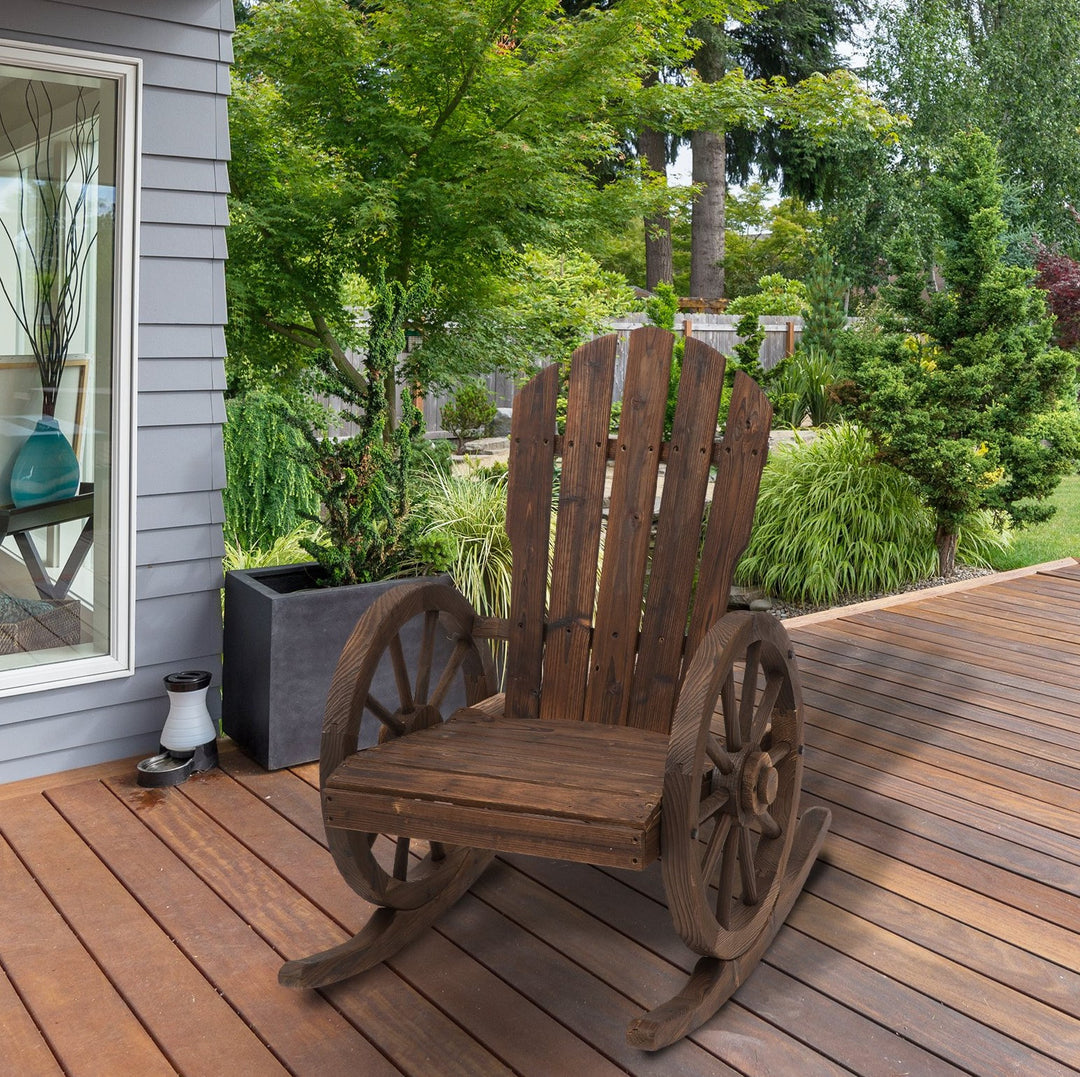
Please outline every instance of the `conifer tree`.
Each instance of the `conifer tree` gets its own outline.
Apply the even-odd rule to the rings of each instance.
[[[1077,414],[1073,358],[1049,344],[1052,325],[1043,291],[1033,286],[1030,270],[1004,264],[1005,230],[996,148],[986,135],[975,130],[953,137],[943,157],[934,188],[941,240],[938,262],[945,286],[936,291],[911,242],[899,244],[894,253],[894,284],[886,290],[876,325],[862,334],[854,369],[859,420],[870,430],[882,458],[914,478],[935,516],[939,571],[944,577],[954,574],[958,528],[968,514],[987,508],[1014,526],[1048,518],[1054,510],[1044,500],[1080,456],[1080,418]]]

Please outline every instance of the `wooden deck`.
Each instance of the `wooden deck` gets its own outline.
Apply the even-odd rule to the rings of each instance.
[[[791,625],[803,673],[809,720],[804,802],[828,804],[835,820],[820,863],[765,961],[716,1019],[689,1040],[652,1057],[624,1046],[624,1025],[640,1008],[668,996],[692,963],[667,922],[658,871],[637,875],[514,857],[502,859],[432,931],[386,966],[317,994],[296,994],[275,983],[280,962],[343,939],[366,915],[324,851],[313,767],[267,774],[235,752],[225,753],[222,769],[168,791],[138,789],[131,766],[8,786],[0,792],[0,1068],[13,1074],[221,1076],[535,1075],[696,1074],[1062,1075],[1080,1072],[1080,567],[1074,564]]]

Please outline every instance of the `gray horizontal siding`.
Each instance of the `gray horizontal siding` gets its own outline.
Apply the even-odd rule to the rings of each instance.
[[[173,224],[182,223],[224,228],[228,223],[228,209],[226,197],[222,194],[193,191],[144,190],[141,209],[142,221],[146,223],[156,223]]]
[[[226,318],[224,287],[224,264],[222,260],[206,260],[204,265],[193,267],[190,260],[167,258],[143,258],[141,262],[140,281],[140,321],[153,324],[222,323]]]
[[[225,387],[224,365],[221,359],[193,358],[177,358],[143,359],[139,366],[140,402],[140,415],[146,415],[147,400],[153,394],[187,392],[195,390],[209,392],[222,392]],[[149,416],[146,424],[151,425]]]
[[[138,434],[138,495],[220,490],[224,487],[224,465],[220,429],[212,427],[177,427],[148,429],[140,427]]]
[[[137,515],[139,534],[155,530],[176,527],[193,526],[195,522],[206,522],[219,525],[224,522],[224,511],[220,490],[208,491],[187,491],[171,494],[140,496],[137,502]]]
[[[0,0],[0,37],[143,59],[144,72],[139,307],[136,541],[135,672],[133,676],[0,698],[0,782],[152,751],[168,709],[161,677],[185,667],[211,670],[215,687],[220,681],[220,608],[224,467],[221,440],[225,305],[224,300],[229,144],[227,122],[232,0]],[[215,688],[208,702],[215,716],[220,706]]]

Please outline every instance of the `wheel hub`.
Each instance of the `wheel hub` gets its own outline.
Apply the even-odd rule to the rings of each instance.
[[[742,767],[740,784],[740,807],[743,812],[756,816],[768,810],[775,800],[779,789],[779,776],[767,752],[754,751],[747,756]]]

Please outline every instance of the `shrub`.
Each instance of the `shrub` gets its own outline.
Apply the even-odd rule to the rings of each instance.
[[[831,389],[837,380],[837,372],[834,364],[826,352],[816,346],[800,346],[793,356],[786,358],[763,377],[761,381],[774,407],[774,425],[798,427],[808,415],[812,425],[818,427],[836,422],[839,417],[840,403]]]
[[[254,390],[226,402],[227,423],[224,428],[224,446],[227,483],[223,495],[226,537],[238,548],[267,547],[284,536],[294,533],[304,520],[317,512],[318,499],[312,482],[308,444],[297,425],[287,417],[290,409],[301,406],[267,390]]]
[[[891,466],[879,461],[867,433],[850,424],[844,423],[823,430],[813,443],[780,447],[771,455],[763,476],[751,540],[735,574],[739,582],[763,586],[770,594],[788,601],[830,604],[845,596],[862,596],[894,591],[932,574],[936,567],[934,515],[919,499],[915,482]],[[1000,550],[1009,539],[995,530],[989,513],[966,518],[961,529],[960,558],[985,565],[992,550]]]
[[[468,381],[459,387],[453,399],[444,405],[441,412],[443,425],[456,439],[458,453],[464,453],[466,439],[482,436],[489,430],[498,412],[485,385],[478,381]]]

